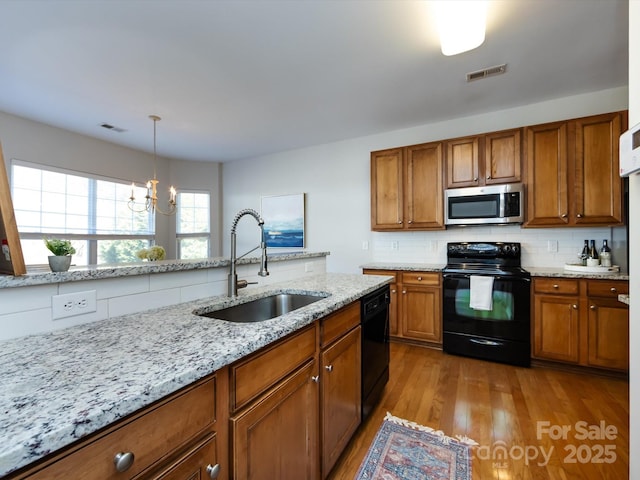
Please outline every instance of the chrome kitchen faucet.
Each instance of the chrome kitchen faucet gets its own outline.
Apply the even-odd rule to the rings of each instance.
[[[256,211],[252,209],[243,209],[235,216],[231,230],[231,251],[230,270],[228,278],[228,297],[236,297],[239,288],[244,288],[250,283],[258,283],[256,282],[248,282],[245,280],[238,280],[236,270],[236,264],[238,260],[259,248],[262,249],[260,271],[259,269],[258,276],[265,277],[269,275],[267,268],[267,259],[266,244],[264,236],[264,221]],[[254,217],[258,223],[261,233],[261,240],[259,245],[236,258],[236,228],[239,221],[244,215],[250,215]]]

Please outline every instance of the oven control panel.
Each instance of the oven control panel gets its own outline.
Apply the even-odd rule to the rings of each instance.
[[[520,259],[521,245],[517,242],[453,242],[447,244],[447,254],[448,258],[475,258],[480,259],[485,258],[503,258]]]

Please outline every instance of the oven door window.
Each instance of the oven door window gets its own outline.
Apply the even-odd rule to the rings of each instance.
[[[469,196],[455,197],[449,198],[448,213],[450,219],[469,219],[496,218],[500,217],[501,194],[487,194],[485,195]]]
[[[492,310],[477,310],[470,307],[470,289],[466,289],[462,288],[455,291],[455,310],[456,316],[474,319],[480,319],[490,321],[512,321],[514,318],[514,296],[512,291],[493,291],[492,296]]]

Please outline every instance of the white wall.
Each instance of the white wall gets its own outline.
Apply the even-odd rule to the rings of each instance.
[[[119,179],[141,183],[153,175],[153,155],[36,122],[2,112],[0,112],[0,139],[7,171],[10,174],[10,160],[15,159]],[[220,218],[220,164],[179,161],[158,157],[157,175],[163,189],[172,183],[179,189],[209,190],[211,194],[213,219]],[[165,217],[159,214],[156,219],[157,235],[157,243],[168,248],[168,258],[175,256],[175,217]],[[219,221],[217,220],[212,226],[212,232],[215,236],[213,256],[219,256]]]
[[[327,271],[354,273],[359,271],[359,265],[372,261],[413,261],[445,263],[444,245],[451,239],[494,240],[508,239],[525,243],[525,266],[560,266],[568,259],[573,259],[585,239],[611,239],[611,229],[522,229],[515,227],[500,229],[483,227],[433,232],[378,233],[370,232],[370,151],[516,127],[625,109],[628,101],[627,88],[617,88],[443,122],[436,123],[256,158],[223,164],[223,253],[229,250],[229,240],[226,236],[235,213],[244,208],[260,209],[260,196],[306,192],[306,246],[310,251],[331,251],[327,261]],[[245,230],[238,229],[238,249],[253,247],[259,236],[248,220]],[[547,253],[547,240],[558,240],[559,254]],[[369,243],[369,250],[362,249],[364,241]],[[396,240],[399,250],[390,250]]]
[[[640,243],[640,173],[630,177],[629,182],[630,213],[629,228],[629,244],[635,248],[630,248],[630,295],[631,299],[630,312],[630,417],[630,479],[640,479],[640,407],[640,352],[637,347],[640,343],[640,302],[640,276],[637,272],[640,268],[640,252],[637,247]],[[638,59],[640,55],[640,0],[631,0],[629,6],[629,124],[634,125],[640,122],[640,63]]]

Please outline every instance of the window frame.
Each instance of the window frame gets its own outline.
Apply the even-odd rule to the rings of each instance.
[[[175,228],[176,236],[176,259],[183,261],[181,247],[181,240],[192,238],[202,238],[207,240],[207,249],[206,256],[200,258],[207,258],[211,257],[211,249],[212,245],[211,238],[211,191],[200,189],[182,189],[178,192]],[[206,194],[208,197],[208,206],[207,208],[209,217],[208,226],[208,232],[178,233],[178,225],[180,217],[180,209],[183,204],[179,199],[181,194]]]
[[[98,242],[116,240],[147,240],[150,246],[156,243],[156,220],[154,214],[149,213],[149,232],[142,234],[67,233],[61,232],[57,233],[49,231],[44,232],[22,231],[18,224],[19,236],[21,240],[41,240],[45,237],[63,237],[72,241],[87,241],[87,259],[88,265],[98,265]],[[12,195],[14,191],[14,166],[23,167],[85,178],[90,182],[88,197],[88,222],[87,229],[95,232],[97,221],[97,182],[100,181],[123,185],[129,188],[131,181],[92,173],[16,159],[10,159],[10,187]],[[21,209],[14,204],[14,211]]]

